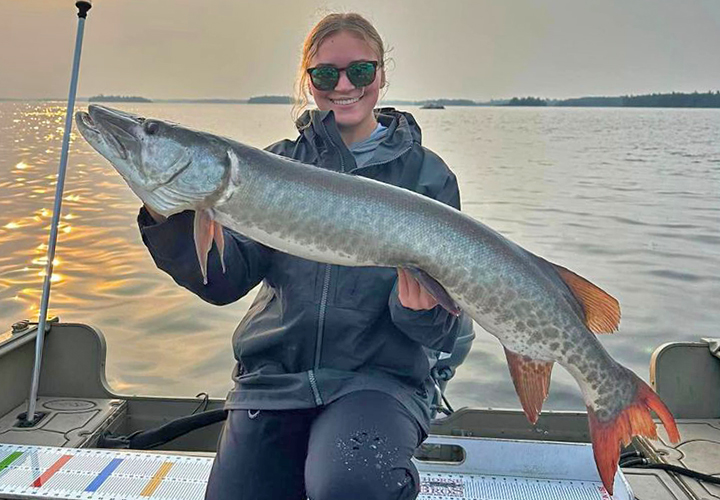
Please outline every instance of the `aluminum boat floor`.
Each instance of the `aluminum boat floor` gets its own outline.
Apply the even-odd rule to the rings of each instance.
[[[154,499],[202,500],[213,458],[202,456],[95,449],[82,449],[20,445],[0,445],[0,498],[115,499],[134,500]],[[421,479],[421,500],[511,500],[607,500],[611,498],[597,477],[590,447],[582,444],[553,443],[431,436],[428,441],[431,445],[460,447],[464,450],[463,459],[456,463],[440,462],[418,462]],[[615,500],[631,500],[633,496],[622,474],[615,477]]]

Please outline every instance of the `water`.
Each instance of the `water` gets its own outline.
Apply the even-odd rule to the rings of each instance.
[[[660,343],[719,335],[720,301],[720,110],[449,108],[443,111],[411,109],[423,128],[424,144],[442,156],[459,177],[464,210],[533,252],[580,273],[619,299],[624,314],[619,332],[600,339],[614,357],[647,380],[650,354]],[[112,168],[76,134],[71,147],[50,312],[67,322],[85,322],[101,328],[108,340],[108,381],[119,393],[193,396],[201,391],[223,397],[229,388],[233,361],[230,340],[234,328],[251,303],[251,296],[224,307],[211,306],[175,284],[171,278],[156,269],[139,236],[135,220],[139,202]],[[64,103],[0,103],[0,333],[17,320],[37,317],[63,124]],[[260,147],[295,133],[286,105],[243,105],[146,104],[121,107],[221,134]],[[448,397],[455,406],[519,407],[498,341],[481,330],[468,358],[449,387]],[[547,409],[583,408],[576,385],[561,368],[555,370]]]

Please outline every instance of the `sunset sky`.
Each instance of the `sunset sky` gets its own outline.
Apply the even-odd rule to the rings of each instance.
[[[446,0],[347,0],[343,2],[206,0],[96,0],[87,20],[78,95],[113,94],[139,95],[151,98],[242,98],[265,94],[291,94],[304,35],[323,14],[335,10],[356,11],[370,18],[392,50],[387,99],[467,98],[477,100],[529,95],[552,98],[720,89],[720,0]],[[0,98],[66,97],[77,21],[74,0],[0,0]]]

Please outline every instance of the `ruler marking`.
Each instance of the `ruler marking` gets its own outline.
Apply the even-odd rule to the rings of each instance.
[[[74,456],[72,455],[64,455],[59,459],[39,477],[32,483],[32,487],[40,487],[44,484],[66,463]]]
[[[12,453],[0,463],[0,473],[21,456],[22,456],[23,452],[19,452],[17,451]]]
[[[152,479],[141,492],[139,496],[143,496],[147,497],[151,496],[158,487],[163,478],[165,477],[174,464],[174,462],[164,462],[155,474]]]
[[[84,490],[86,492],[95,492],[108,478],[112,473],[119,465],[124,459],[118,458],[113,458],[110,462],[98,475]]]

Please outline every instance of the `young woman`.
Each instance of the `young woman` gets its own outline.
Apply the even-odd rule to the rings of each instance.
[[[192,214],[188,212],[162,219],[142,209],[139,218],[143,239],[157,265],[188,289],[210,303],[224,304],[237,300],[262,281],[262,289],[234,334],[233,345],[237,363],[226,405],[229,412],[206,493],[208,499],[293,500],[413,499],[421,486],[410,456],[427,435],[433,391],[429,373],[440,352],[451,352],[457,335],[472,328],[468,317],[455,318],[445,310],[405,271],[383,268],[355,268],[322,264],[278,252],[225,229],[225,260],[228,271],[224,274],[215,248],[208,261],[208,285],[203,284],[192,241]],[[306,106],[309,91],[318,109],[304,112],[298,120],[299,138],[281,141],[267,148],[272,152],[324,168],[367,177],[406,188],[459,208],[457,180],[440,158],[420,145],[420,130],[412,116],[389,108],[374,110],[385,81],[385,53],[382,40],[372,25],[358,14],[331,14],[322,19],[309,34],[304,45],[298,85],[299,102]]]

